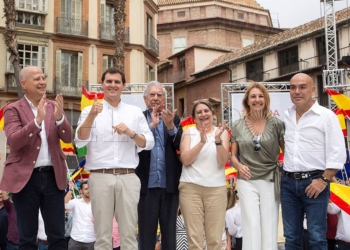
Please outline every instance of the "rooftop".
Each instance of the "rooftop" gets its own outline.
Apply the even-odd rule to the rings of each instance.
[[[255,0],[158,0],[158,6],[175,5],[184,4],[188,4],[208,2],[218,2],[229,3],[242,6],[258,9],[260,9],[264,10],[264,8],[259,5]]]

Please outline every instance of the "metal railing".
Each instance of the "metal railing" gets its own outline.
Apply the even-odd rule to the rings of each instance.
[[[7,78],[7,91],[17,91],[17,86],[14,74],[8,74],[6,78]]]
[[[285,66],[274,68],[254,75],[249,78],[248,76],[241,78],[237,79],[233,79],[234,82],[245,82],[249,80],[256,80],[253,78],[257,78],[261,81],[267,81],[275,79],[285,75],[293,73],[302,72],[308,69],[324,66],[326,62],[326,55],[322,54],[324,55],[320,55],[304,59],[300,58],[298,62],[296,63]],[[342,56],[350,55],[350,46],[348,46],[338,50],[338,54],[341,61]]]
[[[99,25],[100,29],[99,37],[100,39],[109,40],[114,40],[115,38],[115,28],[114,24],[106,24],[102,23]],[[130,34],[129,27],[125,27],[125,43],[130,43]]]
[[[157,56],[159,55],[159,44],[158,40],[155,39],[151,34],[147,34],[146,37],[146,48],[150,51]]]
[[[88,21],[83,20],[79,19],[74,19],[66,17],[57,17],[56,20],[56,32],[59,33],[77,35],[84,36],[88,36]]]
[[[87,80],[68,78],[60,78],[56,77],[55,80],[55,94],[57,94],[61,93],[66,96],[70,96],[79,97],[81,96],[81,92],[82,86],[88,87],[88,82]]]

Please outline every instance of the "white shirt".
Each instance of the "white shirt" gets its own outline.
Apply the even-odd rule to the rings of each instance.
[[[219,164],[217,160],[217,147],[215,144],[215,132],[217,128],[216,126],[212,133],[207,135],[207,141],[202,148],[194,162],[187,166],[183,165],[182,169],[182,173],[180,179],[181,182],[186,182],[195,184],[206,187],[216,187],[225,186],[226,179],[225,175],[224,166]],[[190,148],[195,147],[201,139],[200,134],[196,127],[189,127],[190,132],[189,134],[191,138],[190,144]]]
[[[40,127],[37,123],[35,118],[34,122],[36,126],[40,129],[41,129],[40,133],[41,141],[41,145],[37,159],[34,167],[37,168],[35,167],[47,166],[52,165],[51,156],[50,152],[49,152],[47,139],[44,119]],[[27,101],[28,102],[35,117],[37,116],[37,109],[29,99],[25,96],[24,96]],[[63,123],[64,119],[64,115],[60,121],[56,121],[56,126],[58,126]]]
[[[45,232],[45,228],[44,223],[41,212],[40,208],[39,210],[39,220],[38,235],[38,239],[43,240],[47,240],[47,236]]]
[[[338,207],[338,206],[333,203],[329,203],[328,206],[327,212],[331,214],[337,214],[338,218],[338,223],[337,228],[336,235],[335,239],[338,240],[344,241],[350,243],[350,215],[345,212]]]
[[[241,238],[242,236],[241,216],[241,211],[239,202],[237,202],[234,207],[231,208],[226,211],[225,219],[226,227],[227,229],[228,227],[228,233],[232,236],[236,238]]]
[[[78,134],[75,135],[75,141],[78,148],[80,148],[86,145],[88,149],[85,169],[88,170],[118,168],[131,168],[135,169],[138,166],[139,158],[137,153],[143,150],[151,150],[154,145],[154,138],[152,133],[149,128],[147,121],[140,108],[135,106],[126,104],[121,101],[116,108],[112,107],[109,103],[103,100],[103,111],[95,118],[90,136],[87,140],[82,140],[78,138]],[[135,141],[125,134],[114,133],[112,126],[124,122],[129,128],[137,133],[145,136],[146,142],[145,148],[141,148],[136,145]],[[77,131],[81,126],[90,112],[92,105],[83,110],[79,119]]]
[[[286,129],[284,138],[285,142],[284,161],[284,165],[283,169],[288,172],[302,172],[318,170],[333,169],[342,169],[346,158],[344,137],[337,117],[331,110],[321,106],[315,101],[312,107],[300,117],[298,124],[296,121],[296,107],[294,105],[286,111],[284,120]]]
[[[72,211],[72,224],[71,237],[76,241],[84,243],[90,243],[96,241],[96,237],[94,229],[94,225],[92,221],[93,216],[92,215],[91,202],[86,203],[83,198],[74,199],[65,204],[65,209]]]

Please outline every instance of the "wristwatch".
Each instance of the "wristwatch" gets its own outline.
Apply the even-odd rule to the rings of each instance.
[[[327,178],[322,175],[320,178],[320,179],[328,184],[329,183],[331,182],[327,179]]]
[[[131,139],[135,139],[138,134],[134,131],[133,132],[135,133],[134,136],[130,137]]]
[[[215,145],[217,146],[222,145],[222,140],[219,141],[221,142],[216,142],[215,140]]]

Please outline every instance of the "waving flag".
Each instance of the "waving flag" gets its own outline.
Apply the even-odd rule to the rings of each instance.
[[[90,106],[93,104],[94,100],[95,94],[97,94],[98,101],[100,101],[104,98],[104,94],[102,91],[101,93],[89,92],[83,85],[82,87],[81,105],[81,109],[82,111],[85,107]]]
[[[192,127],[196,125],[193,117],[192,116],[188,116],[190,117],[187,117],[181,120],[181,125],[183,129],[184,130],[190,127]]]
[[[341,184],[335,183],[331,183],[330,186],[331,195],[330,196],[330,200],[345,212],[350,215],[350,187]]]
[[[66,153],[71,153],[76,154],[76,152],[74,147],[72,143],[66,143],[61,140],[60,139],[60,143],[62,151]]]
[[[326,91],[330,96],[337,106],[338,108],[342,110],[345,117],[350,118],[350,98],[336,91],[326,88]]]
[[[7,103],[4,107],[0,109],[0,130],[3,130],[4,128],[4,110],[6,106],[10,104],[11,103]]]
[[[341,109],[338,108],[333,111],[336,114],[340,124],[344,137],[347,137],[347,132],[345,118],[344,113],[342,109]]]

